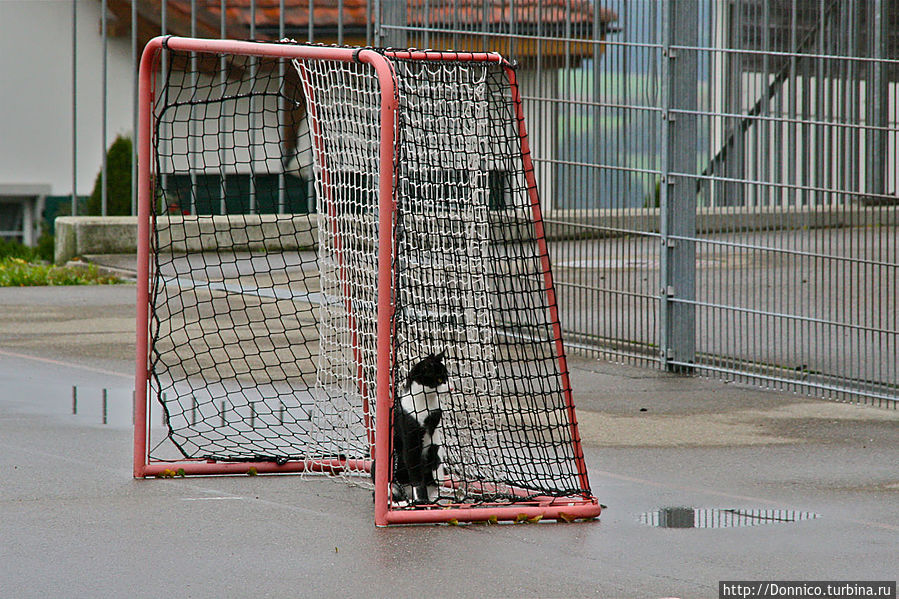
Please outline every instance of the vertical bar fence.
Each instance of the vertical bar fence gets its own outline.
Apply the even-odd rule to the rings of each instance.
[[[480,12],[461,0],[445,2],[438,11],[426,0],[409,2],[401,19],[395,8],[383,11],[381,31],[412,46],[491,48],[518,61],[541,194],[553,240],[554,267],[569,346],[613,360],[699,374],[833,399],[895,407],[899,397],[897,275],[899,252],[896,241],[899,101],[899,1],[867,0],[849,3],[826,0],[703,0],[581,3],[565,0],[509,5]]]
[[[616,361],[720,378],[839,400],[895,407],[899,398],[899,241],[899,0],[790,0],[744,0],[475,2],[464,0],[368,1],[363,12],[342,0],[218,1],[160,0],[128,5],[132,42],[142,44],[139,30],[213,37],[273,39],[500,52],[516,63],[537,183],[550,238],[561,314],[569,348]],[[227,213],[229,193],[258,194],[255,210],[288,213],[297,208],[285,192],[285,171],[276,172],[278,197],[262,201],[269,188],[260,174],[272,175],[261,157],[249,173],[230,173],[215,182],[211,198],[194,198],[188,210]],[[72,198],[76,198],[78,131],[73,123]],[[78,2],[72,2],[73,55],[83,51],[75,36]],[[78,66],[73,56],[73,122],[79,112],[75,96]],[[103,3],[104,15],[123,3]],[[204,179],[198,167],[190,178]]]

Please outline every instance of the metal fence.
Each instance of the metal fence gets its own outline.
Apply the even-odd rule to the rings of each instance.
[[[837,399],[894,406],[899,396],[897,290],[897,196],[899,96],[899,3],[894,0],[681,0],[669,2],[608,0],[601,5],[573,1],[493,2],[416,0],[385,16],[379,31],[392,43],[495,48],[518,60],[532,85],[523,85],[543,195],[555,241],[552,250],[569,345],[614,359],[715,376]]]
[[[899,398],[899,276],[899,214],[899,0],[542,0],[167,0],[127,3],[101,1],[119,23],[130,18],[134,48],[149,34],[171,33],[212,37],[291,38],[323,42],[500,51],[517,62],[539,185],[553,243],[554,268],[568,347],[621,361],[748,382],[823,397],[895,407]]]

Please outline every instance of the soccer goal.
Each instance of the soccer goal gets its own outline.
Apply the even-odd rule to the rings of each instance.
[[[601,510],[590,489],[572,399],[549,260],[515,69],[498,54],[366,49],[165,37],[150,41],[141,60],[139,102],[139,249],[134,476],[303,472],[336,477],[374,489],[374,520],[378,526],[400,523],[594,518]],[[395,492],[394,418],[411,368],[427,356],[442,353],[450,389],[439,394],[439,473],[436,496],[411,501]]]

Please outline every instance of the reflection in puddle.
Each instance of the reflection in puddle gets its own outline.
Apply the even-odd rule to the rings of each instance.
[[[669,507],[641,514],[639,518],[640,523],[650,526],[665,528],[717,528],[744,527],[775,523],[787,523],[813,519],[821,517],[816,513],[793,510],[765,509],[767,510],[746,509],[700,508],[684,507]]]

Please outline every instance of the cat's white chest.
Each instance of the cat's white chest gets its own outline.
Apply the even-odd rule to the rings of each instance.
[[[448,386],[444,384],[436,388],[430,388],[413,382],[408,391],[401,400],[401,406],[404,411],[414,417],[419,424],[424,427],[425,420],[431,413],[440,408],[439,394],[448,391]]]

